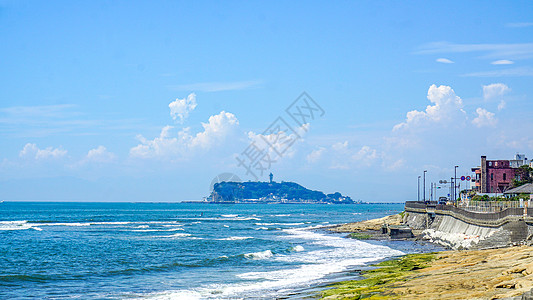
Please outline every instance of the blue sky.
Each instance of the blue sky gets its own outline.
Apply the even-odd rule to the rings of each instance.
[[[428,169],[428,183],[452,177],[453,165],[460,165],[459,174],[470,175],[470,168],[477,165],[482,154],[491,159],[511,159],[517,151],[533,158],[533,38],[533,4],[527,1],[499,2],[468,1],[434,2],[360,1],[356,2],[278,1],[183,2],[167,1],[0,1],[0,200],[111,201],[175,201],[199,199],[209,194],[209,182],[220,173],[234,173],[244,180],[254,180],[235,159],[253,142],[259,143],[265,130],[279,117],[287,117],[285,110],[304,90],[324,109],[324,114],[293,130],[301,136],[259,180],[267,180],[267,172],[273,172],[276,180],[294,181],[328,193],[338,191],[365,202],[416,200],[417,176]]]

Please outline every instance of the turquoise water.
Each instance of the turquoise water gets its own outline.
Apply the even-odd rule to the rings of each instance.
[[[316,228],[328,225],[370,219],[403,211],[403,204],[343,205],[275,205],[243,204],[231,205],[176,203],[25,203],[5,202],[0,204],[0,299],[22,298],[141,299],[275,298],[296,290],[322,283],[331,275],[381,259],[412,251],[412,244],[404,245],[402,251],[390,248],[390,244],[352,240]]]

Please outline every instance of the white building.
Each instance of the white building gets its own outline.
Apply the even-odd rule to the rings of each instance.
[[[510,160],[510,167],[513,168],[517,168],[524,165],[530,165],[530,167],[533,163],[533,161],[526,158],[525,154],[519,154],[517,153],[514,160]]]

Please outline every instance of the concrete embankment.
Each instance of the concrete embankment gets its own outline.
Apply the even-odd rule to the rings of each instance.
[[[454,249],[479,249],[503,247],[515,244],[525,244],[529,242],[533,231],[533,216],[528,216],[530,211],[519,208],[508,209],[497,213],[477,213],[446,205],[427,205],[423,203],[406,202],[406,223],[414,230],[422,230],[421,236],[425,239]]]

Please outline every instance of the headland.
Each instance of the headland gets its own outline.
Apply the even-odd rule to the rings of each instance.
[[[212,203],[274,203],[299,204],[303,203],[326,204],[350,204],[357,203],[349,197],[337,192],[329,194],[320,191],[308,189],[294,182],[254,182],[250,181],[248,182],[221,182],[214,184],[213,190],[209,196],[205,198],[205,202]]]

